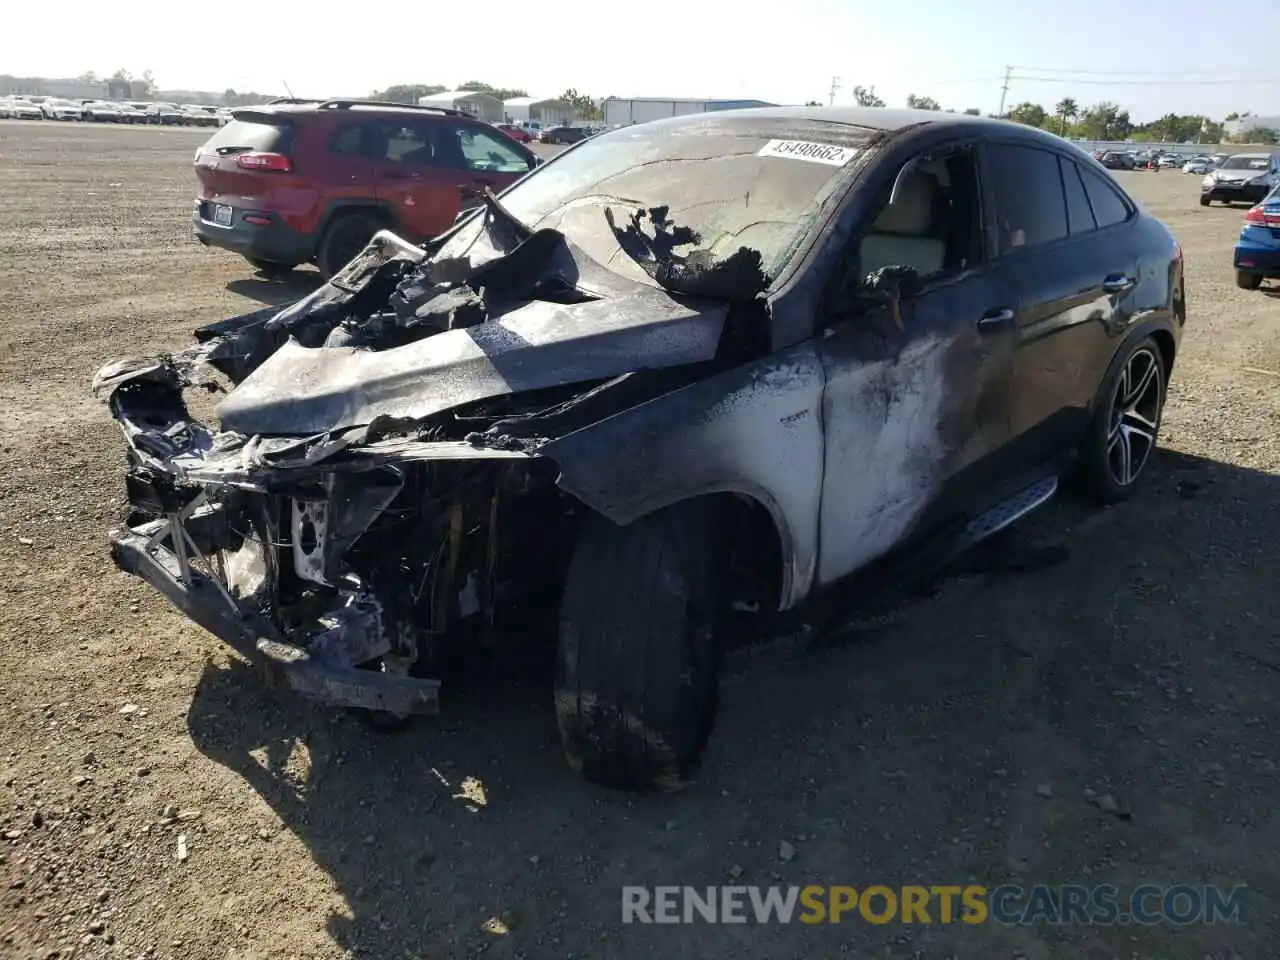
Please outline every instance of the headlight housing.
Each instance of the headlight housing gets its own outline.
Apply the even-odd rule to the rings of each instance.
[[[1202,182],[1202,185],[1207,187],[1215,185],[1215,180],[1212,175],[1206,175]]]

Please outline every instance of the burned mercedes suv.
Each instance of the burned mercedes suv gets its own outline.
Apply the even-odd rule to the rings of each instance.
[[[568,761],[590,779],[617,785],[679,787],[702,750],[716,713],[719,658],[749,611],[793,611],[819,589],[893,557],[963,548],[1049,499],[1068,463],[1102,500],[1118,500],[1134,490],[1155,442],[1166,381],[1184,318],[1180,252],[1170,236],[1074,146],[1026,127],[946,114],[883,110],[760,109],[678,118],[621,129],[581,143],[480,204],[440,238],[418,246],[385,231],[308,297],[199,328],[188,350],[105,365],[93,384],[126,435],[128,523],[111,535],[114,560],[286,687],[390,725],[436,710],[447,653],[495,631],[534,643],[544,621],[556,638],[555,709]],[[1038,369],[1073,370],[1070,380],[1019,399],[1019,323],[1053,313],[1032,284],[1017,290],[1007,260],[1052,290],[1082,288],[1057,274],[1078,261],[990,232],[1006,221],[1038,237],[1025,208],[1005,218],[980,175],[996,142],[1042,157],[1074,185],[1091,217],[1088,264],[1135,281],[1100,294],[1091,368],[1045,360]],[[213,426],[190,413],[205,391],[219,395]],[[1083,354],[1067,341],[1038,338],[1036,348]]]

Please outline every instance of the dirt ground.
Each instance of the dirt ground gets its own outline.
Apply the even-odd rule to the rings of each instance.
[[[1174,377],[1159,461],[1140,500],[1101,512],[1062,499],[1024,522],[1018,536],[1065,545],[1067,559],[1049,570],[957,573],[888,628],[802,659],[747,668],[727,681],[719,724],[697,785],[679,796],[630,797],[581,785],[561,762],[546,676],[505,670],[446,689],[443,717],[391,738],[373,735],[346,715],[271,693],[217,643],[108,561],[104,533],[119,517],[121,437],[87,389],[93,369],[113,356],[182,346],[195,325],[298,295],[293,287],[259,281],[238,257],[200,248],[190,236],[191,154],[208,132],[0,123],[0,805],[0,954],[21,957],[290,958],[601,957],[790,958],[1274,958],[1280,883],[1278,791],[1280,540],[1280,298],[1234,288],[1229,257],[1243,211],[1198,207],[1196,176],[1123,173],[1126,185],[1172,227],[1185,247],[1190,323]],[[619,888],[625,884],[1139,884],[1249,885],[1244,924],[1187,927],[942,925],[622,926]],[[1114,813],[1087,799],[1114,796]]]

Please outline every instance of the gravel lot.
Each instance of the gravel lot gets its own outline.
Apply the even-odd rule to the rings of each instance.
[[[803,659],[746,669],[726,685],[721,718],[698,785],[683,795],[636,799],[583,786],[563,767],[543,673],[514,667],[463,680],[447,693],[443,717],[397,737],[376,737],[343,714],[271,695],[233,656],[108,561],[103,532],[118,520],[121,438],[86,386],[95,367],[116,355],[181,347],[195,325],[299,294],[299,286],[259,281],[238,257],[201,248],[190,237],[191,155],[209,131],[0,123],[0,156],[0,600],[0,954],[21,957],[226,958],[687,957],[1274,958],[1280,881],[1277,765],[1280,490],[1280,298],[1235,289],[1229,261],[1242,210],[1198,207],[1196,176],[1124,173],[1126,185],[1174,229],[1185,248],[1191,319],[1175,374],[1160,458],[1142,499],[1101,513],[1063,499],[1026,521],[1015,536],[1066,547],[1066,559],[1053,569],[1020,572],[970,564],[889,627]],[[1113,883],[1123,888],[1143,882],[1250,885],[1245,924],[1195,927],[889,925],[623,927],[619,907],[622,884]],[[1087,797],[1113,796],[1115,813]]]

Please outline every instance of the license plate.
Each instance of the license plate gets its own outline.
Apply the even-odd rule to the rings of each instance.
[[[214,206],[214,223],[220,226],[230,227],[232,223],[232,206],[218,204]]]

